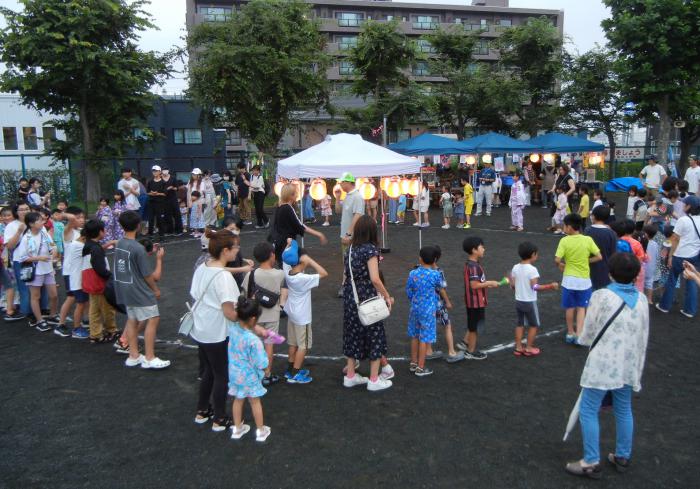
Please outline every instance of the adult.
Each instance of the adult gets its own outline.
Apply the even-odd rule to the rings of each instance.
[[[429,218],[429,214],[430,196],[428,182],[423,180],[419,195],[415,196],[413,200],[413,208],[415,220],[413,226],[430,227]],[[420,214],[423,214],[423,218],[421,222]]]
[[[530,206],[532,203],[533,191],[535,194],[535,198],[537,198],[536,191],[536,175],[535,171],[533,167],[533,163],[528,159],[525,166],[523,170],[523,177],[525,188],[526,202],[526,206]]]
[[[6,296],[8,307],[4,319],[7,322],[17,321],[25,318],[30,312],[30,301],[29,290],[24,282],[17,280],[17,271],[15,265],[19,257],[15,253],[26,227],[24,220],[25,215],[30,211],[30,207],[24,200],[20,200],[11,207],[13,220],[5,226],[3,238],[6,251],[7,249],[8,262],[11,266],[10,272],[15,278],[14,288],[6,288]],[[14,304],[15,292],[19,295],[19,312]]]
[[[33,176],[29,181],[29,192],[26,199],[29,204],[34,207],[48,207],[50,204],[50,200],[51,192],[49,191],[42,195],[41,192],[42,183],[40,179]]]
[[[663,313],[668,313],[672,305],[678,279],[683,273],[685,260],[697,268],[700,264],[700,196],[688,196],[683,199],[686,215],[678,219],[670,239],[671,245],[667,266],[670,270],[665,286],[664,293],[660,302],[655,307]],[[685,295],[683,308],[680,313],[689,318],[693,318],[697,312],[698,300],[698,286],[693,280],[687,280],[685,286]]]
[[[688,182],[688,193],[691,195],[697,195],[700,188],[700,167],[698,164],[698,157],[695,155],[691,155],[689,158],[689,167],[686,171],[684,178],[685,181]]]
[[[199,393],[195,423],[203,424],[213,417],[212,431],[225,431],[230,424],[226,411],[227,386],[228,382],[228,353],[227,348],[228,324],[237,320],[235,305],[240,294],[239,289],[232,275],[226,271],[226,263],[235,259],[239,249],[232,232],[225,230],[214,232],[207,230],[206,235],[209,240],[208,250],[212,259],[200,265],[194,272],[190,294],[197,303],[193,313],[194,325],[189,335],[197,342],[200,367]]]
[[[380,365],[387,352],[387,345],[384,325],[382,321],[366,326],[360,322],[357,305],[353,291],[353,282],[360,303],[378,295],[382,296],[390,309],[394,301],[382,283],[379,272],[379,257],[377,224],[370,216],[364,215],[359,218],[355,224],[352,240],[344,259],[344,275],[346,276],[344,288],[343,353],[346,358],[346,373],[343,380],[343,386],[350,387],[366,384],[369,391],[377,391],[390,388],[393,382],[380,376]],[[370,379],[366,378],[355,372],[356,362],[366,358],[370,359]]]
[[[479,177],[479,188],[477,192],[477,208],[475,216],[482,216],[482,208],[483,200],[486,199],[486,216],[490,216],[491,214],[493,202],[493,184],[496,179],[496,172],[492,167],[491,163],[484,163],[484,167],[481,171]]]
[[[141,205],[139,201],[140,189],[140,184],[132,175],[132,170],[129,168],[123,168],[121,172],[121,178],[116,187],[124,193],[126,206],[127,210],[139,211]]]
[[[613,282],[606,288],[593,293],[579,344],[591,346],[580,380],[581,396],[579,417],[583,444],[583,459],[566,465],[567,472],[575,475],[597,479],[601,477],[599,446],[599,412],[604,399],[609,392],[612,396],[616,424],[616,452],[608,454],[607,461],[621,472],[628,468],[631,456],[633,436],[632,392],[641,391],[641,378],[645,360],[649,328],[649,316],[647,298],[636,289],[634,283],[641,267],[639,261],[630,253],[618,253],[610,259],[609,266]]]
[[[278,264],[281,264],[281,256],[287,244],[287,239],[290,238],[296,240],[297,236],[303,236],[308,233],[319,238],[321,244],[324,245],[328,242],[324,234],[320,232],[308,227],[301,222],[295,211],[294,206],[298,198],[298,188],[296,184],[290,183],[286,183],[282,188],[280,192],[280,200],[278,206],[275,211],[271,235],[272,241],[275,247],[275,254]]]
[[[233,216],[236,212],[237,201],[236,198],[236,188],[232,181],[232,176],[230,170],[225,170],[222,174],[223,181],[221,187],[221,203],[223,207],[225,217]]]
[[[204,170],[202,177],[201,188],[200,190],[204,204],[203,217],[205,226],[217,226],[216,197],[216,192],[215,185],[221,181],[221,177],[217,174],[212,174],[211,170]]]
[[[202,194],[202,173],[201,169],[197,168],[193,168],[190,178],[186,186],[186,200],[188,209],[192,208],[192,191],[198,191]]]
[[[656,155],[652,154],[646,157],[647,165],[640,171],[639,178],[643,180],[643,184],[649,195],[655,195],[667,177],[667,173],[663,166],[658,164]]]
[[[344,172],[338,180],[341,189],[334,190],[336,213],[341,215],[340,231],[341,247],[341,256],[344,256],[348,246],[352,241],[355,225],[360,218],[365,212],[365,202],[355,185],[356,180],[353,174],[349,172]],[[343,286],[342,283],[338,292],[338,297],[343,297]],[[345,199],[341,201],[342,192],[346,193]]]
[[[545,162],[545,163],[540,174],[540,178],[542,182],[541,192],[542,208],[548,208],[548,201],[549,193],[554,186],[554,183],[556,179],[556,171],[553,162]]]
[[[161,177],[165,185],[166,194],[165,201],[165,210],[164,210],[166,233],[178,236],[182,235],[183,231],[182,222],[179,206],[178,197],[178,188],[181,183],[177,181],[176,177],[170,174],[170,169],[162,166]]]
[[[260,229],[269,227],[269,220],[264,209],[265,195],[266,197],[264,177],[261,174],[261,169],[258,164],[251,169],[250,190],[255,209],[256,218],[257,222],[255,228]]]
[[[563,192],[567,197],[568,201],[574,193],[576,189],[575,181],[570,172],[570,168],[566,163],[562,163],[558,169],[558,173],[553,185],[550,190],[553,195],[555,192],[556,188],[561,188]]]
[[[153,236],[154,230],[154,224],[156,224],[158,229],[158,236],[162,239],[165,233],[166,224],[165,223],[165,211],[167,192],[167,183],[163,180],[161,175],[162,171],[160,166],[154,165],[151,170],[153,177],[147,182],[146,189],[148,197],[148,201],[150,212],[148,222],[148,234]]]
[[[251,218],[249,194],[250,186],[250,176],[246,170],[246,164],[241,162],[237,166],[237,170],[235,179],[235,183],[237,188],[239,218],[247,225],[252,224]]]

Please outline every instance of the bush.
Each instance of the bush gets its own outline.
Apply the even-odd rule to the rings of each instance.
[[[644,161],[634,161],[622,163],[618,162],[615,167],[615,171],[614,174],[616,178],[621,177],[637,177],[645,165]]]
[[[36,177],[42,180],[44,184],[44,190],[52,190],[52,202],[56,202],[59,200],[70,200],[71,196],[71,183],[69,173],[67,167],[60,166],[54,169],[42,170],[32,170],[27,173],[27,178]],[[19,181],[23,173],[19,170],[0,170],[0,194],[4,200],[10,201],[15,200],[18,194]]]

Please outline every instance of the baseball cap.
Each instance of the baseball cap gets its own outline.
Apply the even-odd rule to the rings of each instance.
[[[292,240],[290,245],[283,251],[282,256],[282,262],[290,266],[296,266],[299,262],[299,253],[298,244],[296,240]]]
[[[161,171],[161,167],[157,165],[153,165],[151,170],[154,171]]]
[[[201,175],[202,173],[201,169],[197,168],[194,168],[191,172],[192,174],[197,175]]]
[[[658,159],[656,155],[654,154],[650,154],[644,159],[647,161],[651,160],[658,161]]]
[[[348,172],[344,172],[338,180],[337,178],[337,182],[344,182],[355,183],[356,180],[352,173]]]
[[[684,198],[683,201],[684,204],[694,208],[696,208],[700,207],[700,198],[694,195],[689,195]]]

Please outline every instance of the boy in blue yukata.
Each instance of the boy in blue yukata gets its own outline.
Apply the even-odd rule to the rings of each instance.
[[[411,354],[410,371],[419,377],[431,375],[433,371],[425,366],[426,354],[429,344],[436,342],[436,314],[438,306],[438,295],[435,293],[443,288],[441,273],[433,268],[439,252],[433,246],[427,246],[420,249],[420,266],[410,272],[406,286],[406,291],[410,304],[410,309],[408,325],[408,334],[411,339]]]

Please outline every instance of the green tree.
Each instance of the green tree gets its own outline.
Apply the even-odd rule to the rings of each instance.
[[[96,158],[119,155],[128,146],[134,143],[133,128],[142,125],[153,109],[154,95],[148,90],[169,75],[172,53],[162,54],[140,51],[136,45],[140,32],[153,27],[144,8],[149,2],[142,0],[127,2],[123,0],[21,0],[23,8],[19,13],[6,8],[0,10],[8,25],[0,31],[0,60],[6,64],[6,70],[0,77],[0,90],[19,93],[23,104],[60,117],[53,124],[67,133],[67,142],[53,142],[50,151],[56,159],[80,158],[87,164],[86,198],[97,201],[101,193]]]
[[[685,111],[683,105],[692,91],[698,91],[697,81],[700,77],[700,47],[695,40],[700,19],[700,0],[604,0],[605,5],[611,9],[611,17],[602,22],[609,43],[620,59],[619,70],[624,93],[637,105],[637,119],[648,122],[656,120],[660,123],[657,152],[662,162],[666,163],[672,128],[671,121]]]
[[[328,85],[325,74],[330,60],[323,52],[325,41],[311,17],[309,5],[297,0],[252,0],[226,22],[206,23],[199,25],[188,39],[188,48],[192,57],[190,68],[190,95],[201,105],[214,123],[218,125],[237,128],[263,152],[273,155],[280,140],[294,122],[294,113],[301,110],[315,110],[328,105]]]
[[[617,61],[613,53],[608,50],[597,48],[579,56],[567,57],[565,62],[564,85],[562,92],[562,105],[565,115],[565,124],[578,129],[588,129],[592,135],[603,134],[607,137],[612,160],[616,149],[616,137],[624,126],[624,109],[625,100],[621,92],[621,85],[615,67]],[[615,162],[611,161],[608,167],[610,179],[613,175]]]
[[[500,62],[503,67],[512,71],[519,80],[527,103],[522,105],[515,115],[518,121],[517,130],[536,137],[538,130],[550,130],[555,127],[560,116],[558,101],[559,97],[558,81],[562,72],[563,39],[556,27],[552,25],[551,20],[544,16],[539,18],[529,18],[528,22],[503,32],[495,43],[501,54]]]

